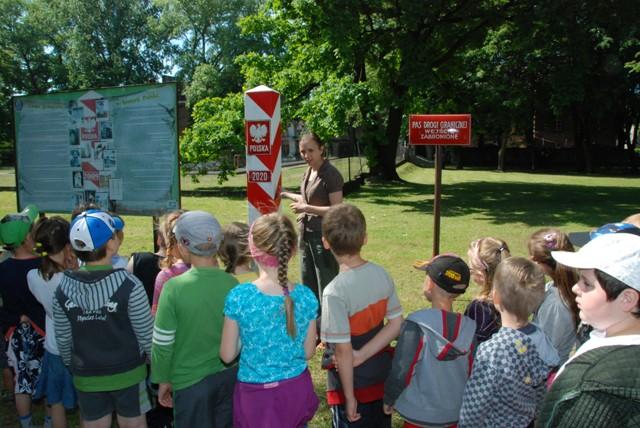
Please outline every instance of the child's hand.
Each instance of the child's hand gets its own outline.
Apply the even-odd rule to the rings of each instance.
[[[345,406],[345,411],[347,418],[349,422],[354,422],[361,419],[361,415],[357,411],[357,407],[358,403],[355,397],[349,398],[345,397],[346,401]]]
[[[354,368],[357,367],[363,363],[364,363],[365,359],[363,354],[358,350],[353,349],[353,366]]]
[[[158,400],[161,405],[168,408],[173,408],[172,392],[172,388],[170,383],[160,383],[158,391]]]
[[[393,411],[394,411],[394,407],[386,404],[383,404],[383,412],[387,415],[392,415]]]

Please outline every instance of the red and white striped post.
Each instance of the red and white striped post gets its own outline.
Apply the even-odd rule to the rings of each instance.
[[[281,138],[280,115],[280,94],[276,91],[262,85],[244,92],[245,119],[246,163],[248,210],[248,220],[250,224],[261,215],[279,210],[281,186]]]

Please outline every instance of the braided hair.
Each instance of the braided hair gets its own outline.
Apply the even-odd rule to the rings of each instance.
[[[254,223],[251,230],[251,240],[257,249],[277,259],[278,284],[283,288],[287,332],[290,337],[295,338],[297,333],[296,328],[294,312],[294,303],[290,295],[290,291],[288,277],[288,264],[294,250],[297,239],[297,235],[293,224],[289,218],[278,213],[273,213],[259,217]]]

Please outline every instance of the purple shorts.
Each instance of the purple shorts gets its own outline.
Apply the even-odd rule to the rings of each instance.
[[[305,370],[303,373],[293,378],[281,381],[263,384],[257,384],[237,382],[234,390],[233,409],[234,428],[297,428],[303,426],[312,419],[319,405],[319,400],[315,393],[309,370]]]

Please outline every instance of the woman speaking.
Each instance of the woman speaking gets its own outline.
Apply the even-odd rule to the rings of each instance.
[[[298,216],[298,222],[300,226],[301,267],[302,283],[311,288],[318,298],[322,303],[322,289],[338,274],[338,265],[332,253],[324,248],[321,238],[321,229],[322,217],[329,209],[333,205],[341,203],[343,199],[343,179],[339,171],[324,158],[325,150],[325,145],[315,133],[306,133],[301,138],[299,144],[299,153],[308,166],[301,183],[301,193],[282,192],[282,197],[287,198],[294,202],[289,205]]]

